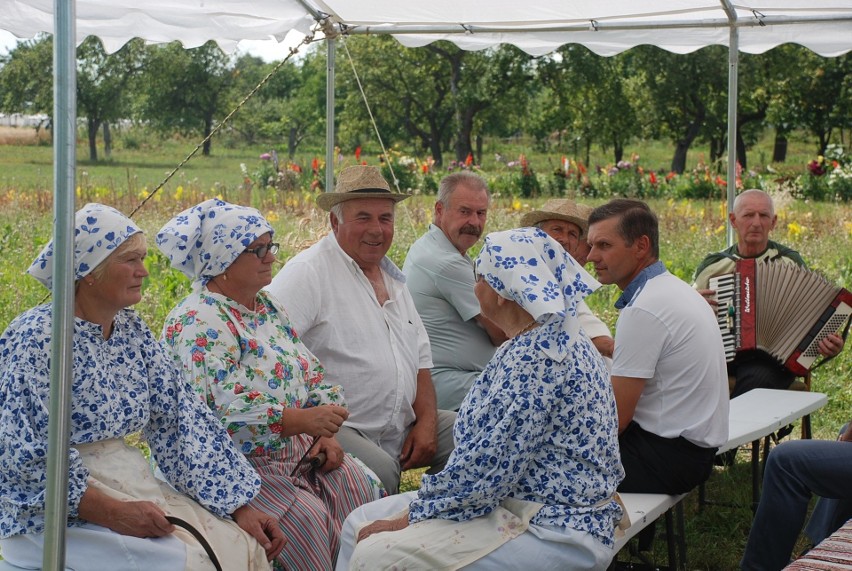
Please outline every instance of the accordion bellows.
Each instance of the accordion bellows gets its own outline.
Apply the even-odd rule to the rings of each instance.
[[[796,375],[805,375],[819,356],[818,343],[828,335],[840,331],[852,314],[852,293],[829,282],[819,274],[793,264],[757,262],[753,259],[737,260],[736,272],[711,278],[709,288],[716,290],[717,316],[725,345],[726,361],[732,361],[738,351],[757,349],[769,354]]]

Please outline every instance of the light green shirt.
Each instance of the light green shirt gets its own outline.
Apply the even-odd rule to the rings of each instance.
[[[407,285],[430,339],[433,365],[431,372],[439,409],[457,410],[473,382],[496,351],[485,330],[478,325],[474,318],[480,313],[479,303],[474,293],[473,263],[469,257],[461,255],[438,227],[430,225],[429,231],[417,240],[410,248],[403,266]]]

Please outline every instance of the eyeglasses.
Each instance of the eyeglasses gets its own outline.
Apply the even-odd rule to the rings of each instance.
[[[274,255],[279,251],[280,245],[279,243],[270,243],[259,246],[255,248],[249,248],[245,249],[242,253],[247,253],[254,254],[260,259],[264,259],[268,252]]]

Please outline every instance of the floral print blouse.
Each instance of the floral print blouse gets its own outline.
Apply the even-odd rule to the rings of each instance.
[[[584,334],[573,344],[568,356],[561,362],[551,359],[541,348],[561,333],[561,317],[553,316],[542,325],[503,344],[472,387],[460,408],[454,430],[456,447],[443,471],[435,475],[424,475],[418,498],[410,504],[409,522],[436,518],[463,521],[490,513],[503,498],[510,497],[544,504],[530,523],[569,528],[590,533],[606,545],[613,546],[613,532],[622,512],[612,497],[623,476],[617,439],[617,418],[614,397],[605,366],[599,354]]]
[[[256,309],[252,311],[225,296],[205,290],[201,290],[188,296],[173,309],[165,321],[163,332],[164,341],[196,390],[219,417],[241,451],[246,454],[283,450],[287,447],[290,439],[279,437],[282,430],[282,411],[288,408],[304,408],[326,404],[345,405],[340,385],[324,385],[324,370],[316,358],[304,345],[293,329],[285,312],[263,290],[256,295]]]
[[[141,430],[160,469],[172,485],[218,515],[225,516],[252,499],[261,485],[259,478],[243,456],[239,454],[216,418],[193,392],[140,317],[127,308],[116,315],[111,336],[105,340],[99,325],[76,318],[73,346],[73,381],[71,402],[68,505],[71,526],[75,524],[79,502],[87,487],[88,473],[74,445],[119,438]],[[51,341],[51,305],[35,307],[14,319],[0,339],[0,537],[44,532]]]

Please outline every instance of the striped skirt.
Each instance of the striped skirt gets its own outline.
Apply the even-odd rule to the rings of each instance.
[[[291,436],[293,446],[289,450],[251,455],[246,457],[261,477],[261,490],[249,505],[277,518],[287,541],[275,564],[276,568],[292,571],[331,571],[334,567],[339,547],[340,529],[345,518],[355,508],[385,495],[379,479],[361,462],[348,454],[339,468],[326,473],[317,470],[290,476],[298,460],[311,444],[311,438],[305,435]]]

